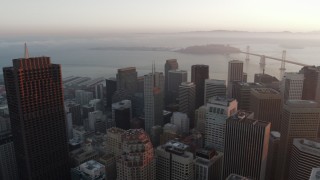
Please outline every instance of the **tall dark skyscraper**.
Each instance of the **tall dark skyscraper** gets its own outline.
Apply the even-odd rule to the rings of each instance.
[[[289,174],[288,173],[289,168],[290,160],[292,160],[292,146],[294,138],[300,138],[313,139],[317,138],[318,130],[320,119],[320,111],[319,104],[314,101],[306,100],[288,100],[286,104],[283,107],[280,131],[281,135],[278,154],[276,179],[288,179]]]
[[[303,88],[302,95],[302,99],[305,100],[315,100],[318,88],[317,90],[317,87],[319,82],[320,74],[320,67],[308,66],[306,66],[301,69],[299,73],[304,74]]]
[[[234,94],[233,96],[235,90],[233,88],[233,83],[238,82],[242,82],[243,80],[243,62],[238,60],[231,60],[233,61],[229,61],[228,66],[228,76],[227,93],[228,97],[230,97],[234,98]]]
[[[196,86],[196,105],[195,107],[196,109],[203,105],[204,105],[204,94],[205,80],[208,79],[209,79],[209,66],[207,65],[192,65],[191,70],[191,82],[193,82]]]
[[[179,87],[183,82],[187,82],[188,74],[187,76],[187,71],[183,70],[170,70],[168,73],[168,92],[166,96],[167,100],[168,99],[167,103],[172,104],[173,104],[177,103],[179,95]]]
[[[27,57],[23,59],[13,59],[13,67],[7,67],[3,68],[9,110],[12,128],[13,139],[17,161],[19,175],[19,179],[24,180],[60,180],[69,179],[68,154],[68,149],[66,129],[66,123],[63,100],[63,95],[61,75],[61,67],[57,64],[51,64],[49,57],[39,57],[29,58]]]
[[[112,102],[112,97],[117,89],[117,80],[114,78],[108,78],[110,79],[106,79],[106,100],[107,108],[111,108]]]
[[[178,64],[177,59],[168,59],[167,61],[166,59],[165,68],[165,95],[166,99],[165,101],[167,102],[165,102],[167,106],[168,102],[166,101],[170,100],[166,97],[168,97],[168,85],[169,71],[172,70],[177,70],[178,68]]]
[[[135,93],[137,90],[137,72],[135,67],[128,67],[126,68],[118,69],[117,78],[117,90],[121,90],[119,89],[125,90],[131,94]]]
[[[281,114],[282,106],[280,93],[273,89],[269,88],[252,88],[251,90],[250,105],[250,111],[254,111],[254,118],[260,120],[264,121],[271,122],[271,130],[274,131],[280,131],[281,119],[280,120]]]
[[[267,160],[268,149],[268,145],[270,134],[270,123],[253,119],[252,120],[253,113],[249,111],[244,111],[240,110],[235,114],[227,119],[225,137],[224,158],[224,162],[223,179],[234,173],[254,179],[258,180],[264,180]]]

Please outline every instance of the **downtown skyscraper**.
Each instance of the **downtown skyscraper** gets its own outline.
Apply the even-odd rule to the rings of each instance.
[[[205,84],[205,80],[208,79],[209,79],[209,66],[207,65],[192,65],[191,68],[191,82],[193,82],[196,86],[196,109],[203,105],[204,105],[204,95],[205,89],[204,91]]]
[[[265,174],[267,161],[268,147],[268,143],[270,135],[270,129],[271,123],[263,121],[252,119],[253,113],[249,111],[244,111],[240,110],[235,114],[227,119],[225,137],[225,142],[223,179],[234,173],[254,179],[265,180]]]
[[[118,159],[116,163],[117,169],[117,180],[155,180],[155,162],[154,151],[153,146],[149,137],[143,129],[131,129],[124,132],[121,137],[122,141],[122,152]]]
[[[49,57],[40,57],[28,58],[26,55],[26,58],[13,60],[13,66],[3,68],[8,104],[10,115],[16,157],[19,174],[19,179],[24,180],[40,180],[44,179],[57,180],[69,179],[68,154],[68,149],[66,129],[66,124],[63,100],[63,95],[61,75],[61,66],[58,64],[52,64]]]
[[[205,133],[204,140],[205,146],[212,147],[214,147],[217,151],[224,152],[225,138],[226,124],[226,120],[236,112],[237,112],[237,101],[234,99],[230,99],[223,97],[216,96],[209,99],[206,105]]]
[[[280,131],[280,126],[281,122],[280,120],[282,104],[281,103],[281,97],[280,93],[275,90],[271,88],[252,88],[251,91],[250,106],[250,110],[254,112],[254,118],[259,120],[271,122],[271,130],[274,131]]]
[[[233,98],[234,98],[234,94],[233,83],[236,82],[242,82],[243,80],[243,62],[238,60],[231,60],[233,61],[229,61],[228,66],[228,76],[227,93],[228,97]]]
[[[168,59],[167,61],[166,59],[165,68],[164,66],[165,72],[165,98],[166,96],[165,103],[167,105],[169,103],[170,99],[167,98],[169,94],[168,89],[169,85],[168,87],[169,80],[168,82],[169,76],[169,71],[172,70],[177,70],[179,66],[178,65],[177,59]]]
[[[288,100],[286,104],[284,105],[282,113],[281,128],[280,129],[281,136],[280,140],[278,156],[277,177],[276,179],[288,179],[289,175],[288,174],[290,161],[292,156],[292,145],[295,138],[300,138],[313,139],[317,138],[318,130],[320,119],[320,111],[319,104],[314,101],[306,100]]]
[[[162,127],[163,115],[163,101],[164,82],[164,78],[163,73],[153,71],[153,72],[148,74],[144,76],[144,93],[145,115],[145,129],[149,135],[152,127],[156,125],[161,125]]]
[[[190,119],[191,119],[190,124],[190,128],[192,128],[195,126],[194,121],[195,103],[195,87],[194,83],[190,82],[183,82],[179,87],[179,111],[187,114]]]

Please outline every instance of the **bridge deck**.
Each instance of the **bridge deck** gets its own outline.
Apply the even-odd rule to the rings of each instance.
[[[275,60],[279,61],[283,61],[282,60],[281,58],[277,58],[269,56],[261,55],[262,54],[249,53],[241,51],[241,53],[246,54],[247,54],[260,57],[264,56],[266,58]],[[301,63],[290,60],[285,60],[286,63],[295,64],[295,65],[304,66],[311,66],[303,63]]]

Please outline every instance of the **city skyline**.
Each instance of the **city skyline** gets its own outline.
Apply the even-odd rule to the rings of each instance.
[[[63,3],[54,1],[46,1],[32,0],[24,4],[17,1],[8,1],[2,4],[2,14],[0,18],[3,27],[0,31],[0,35],[27,34],[68,34],[70,35],[88,33],[128,33],[177,32],[221,30],[219,29],[232,30],[266,32],[282,31],[305,32],[320,31],[320,24],[317,19],[320,17],[320,12],[316,9],[320,5],[318,1],[312,0],[307,2],[284,0],[279,2],[275,0],[263,1],[248,0],[244,1],[229,0],[225,1],[211,0],[204,0],[200,3],[196,1],[183,1],[179,0],[173,1],[154,1],[140,0],[139,2],[126,0],[120,1],[80,1],[71,0]],[[18,12],[26,12],[12,16],[12,9]]]
[[[26,2],[8,1],[1,3],[0,28],[0,92],[0,180],[106,180],[179,180],[232,180],[236,179],[257,180],[302,180],[320,176],[320,20],[320,2],[312,0],[306,2],[285,0],[243,0],[207,0],[197,1],[187,0],[89,1],[50,1],[30,0]],[[29,54],[27,43],[31,45]]]

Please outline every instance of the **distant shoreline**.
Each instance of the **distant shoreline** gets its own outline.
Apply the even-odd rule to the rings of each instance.
[[[228,45],[216,44],[207,44],[209,45],[204,45],[192,46],[184,48],[174,51],[175,52],[183,53],[188,54],[196,54],[200,55],[211,54],[230,54],[239,53],[242,51],[238,48],[232,47]]]

